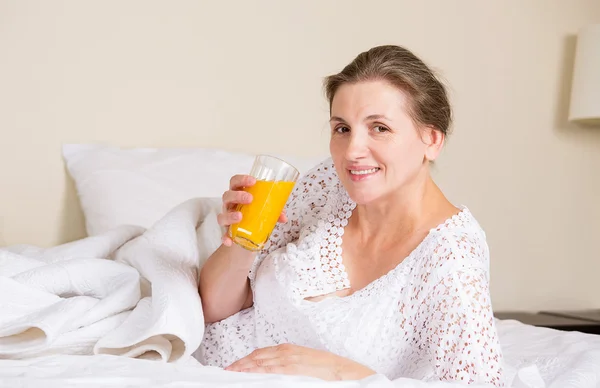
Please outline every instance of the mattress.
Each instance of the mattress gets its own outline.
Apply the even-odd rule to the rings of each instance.
[[[361,381],[331,383],[307,377],[248,374],[224,371],[218,368],[202,366],[192,359],[177,363],[169,363],[107,355],[86,356],[60,355],[21,360],[0,360],[0,387],[122,387],[126,386],[161,387],[279,387],[306,388],[329,387],[344,388],[387,387],[419,388],[430,387],[462,387],[458,384],[429,383],[408,379],[388,380],[381,376],[374,376]],[[510,320],[498,321],[498,328],[505,359],[505,368],[510,386],[521,388],[545,387],[576,388],[600,387],[600,336],[573,332],[563,332],[551,329],[534,327]]]

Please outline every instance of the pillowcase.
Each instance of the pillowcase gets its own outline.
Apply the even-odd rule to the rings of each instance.
[[[148,228],[174,207],[190,198],[212,198],[215,202],[215,208],[219,208],[221,195],[228,188],[230,178],[236,174],[248,174],[255,158],[253,154],[206,148],[132,148],[128,149],[96,144],[64,144],[62,153],[69,173],[74,180],[84,215],[87,233],[91,236],[99,234],[123,224],[137,225]],[[304,158],[285,155],[273,154],[293,165],[303,174],[326,157]]]

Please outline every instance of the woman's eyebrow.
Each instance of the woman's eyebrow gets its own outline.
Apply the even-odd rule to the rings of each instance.
[[[383,119],[388,121],[392,121],[384,115],[378,114],[373,114],[375,115],[370,115],[365,118],[365,121],[376,120]]]
[[[337,122],[346,123],[346,121],[340,117],[334,116],[332,116],[329,121],[332,122]]]
[[[380,114],[374,114],[368,116],[363,120],[366,121],[384,119],[389,121],[391,120],[384,115]],[[346,122],[343,118],[336,116],[332,116],[329,121],[332,122],[337,122],[346,123]]]

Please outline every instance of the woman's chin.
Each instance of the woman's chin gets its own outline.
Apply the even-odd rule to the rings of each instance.
[[[348,193],[348,194],[352,201],[358,205],[366,205],[372,203],[378,198],[380,197],[380,196],[373,192],[366,192],[362,190],[359,191],[351,190]]]

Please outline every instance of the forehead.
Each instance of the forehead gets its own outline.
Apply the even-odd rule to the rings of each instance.
[[[356,83],[347,83],[339,87],[333,99],[331,109],[331,116],[336,116],[341,117],[346,120],[361,120],[365,117],[372,115],[384,115],[391,118],[397,117],[398,118],[407,116],[407,111],[408,95],[398,88],[385,81],[376,80],[378,81],[368,81]]]

